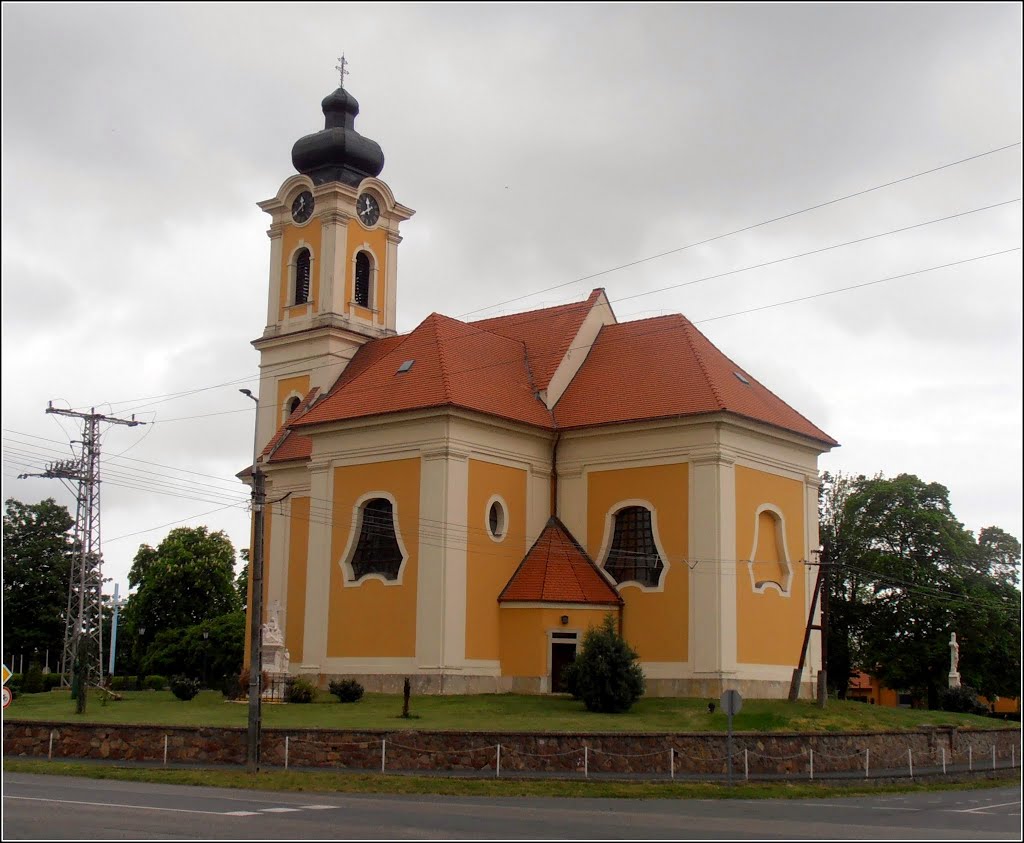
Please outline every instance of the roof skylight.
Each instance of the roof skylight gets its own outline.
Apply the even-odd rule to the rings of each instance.
[[[415,363],[415,359],[411,359],[404,361],[398,369],[396,374],[404,373],[409,371]]]
[[[735,377],[745,385],[750,385],[750,381],[741,373],[735,370],[734,373]]]

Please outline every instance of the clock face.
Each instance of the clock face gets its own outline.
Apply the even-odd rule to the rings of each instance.
[[[380,216],[380,212],[377,200],[371,194],[366,193],[359,195],[356,208],[359,218],[365,226],[372,226],[377,222]]]
[[[297,196],[292,205],[292,214],[293,220],[297,223],[304,223],[309,219],[313,211],[314,205],[314,201],[312,195],[309,191],[304,191]]]

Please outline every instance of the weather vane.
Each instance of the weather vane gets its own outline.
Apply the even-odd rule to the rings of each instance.
[[[344,76],[349,75],[349,71],[346,69],[347,61],[344,54],[338,59],[339,64],[334,68],[339,71],[340,81],[340,87],[344,88]]]

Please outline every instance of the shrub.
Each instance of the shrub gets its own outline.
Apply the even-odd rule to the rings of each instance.
[[[180,675],[176,675],[170,679],[170,688],[173,694],[179,699],[186,701],[193,699],[199,692],[200,683],[199,680]]]
[[[43,675],[41,667],[38,663],[33,661],[30,664],[29,668],[24,677],[22,688],[23,693],[30,694],[39,693],[44,690],[44,686]]]
[[[144,688],[151,690],[162,690],[168,685],[168,680],[163,676],[154,674],[146,676],[144,680]]]
[[[969,686],[963,685],[956,688],[949,688],[940,690],[938,696],[938,705],[940,710],[952,712],[976,714],[984,715],[988,713],[988,708],[979,702],[977,692]]]
[[[333,680],[329,683],[329,690],[332,695],[336,696],[341,703],[351,703],[356,702],[362,698],[364,694],[364,688],[360,683],[354,680],[349,679],[337,681]]]
[[[314,699],[316,695],[317,689],[315,684],[304,677],[298,676],[293,676],[286,679],[286,689],[285,696],[288,703],[311,703]]]
[[[582,699],[587,709],[594,712],[619,713],[627,711],[644,692],[644,676],[637,661],[638,655],[617,632],[613,617],[609,613],[600,626],[591,628],[584,637],[582,646],[567,676],[574,694]]]
[[[57,673],[44,674],[43,680],[44,682],[44,690],[48,692],[60,687],[62,679],[62,674]]]
[[[112,676],[110,679],[110,689],[113,691],[122,691],[127,690],[129,677],[121,676]]]
[[[16,696],[22,693],[23,679],[24,678],[22,674],[12,673],[5,686],[10,689],[12,693]]]

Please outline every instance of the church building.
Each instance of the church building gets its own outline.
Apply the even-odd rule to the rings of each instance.
[[[359,105],[340,87],[322,101],[325,129],[297,140],[291,153],[295,171],[261,207],[272,218],[267,325],[253,344],[262,358],[256,441],[270,505],[265,522],[264,609],[289,650],[289,673],[316,677],[322,687],[332,678],[355,677],[370,691],[398,691],[408,676],[419,693],[555,692],[585,632],[610,613],[640,659],[650,695],[717,696],[727,687],[753,697],[784,697],[800,655],[816,572],[818,456],[838,444],[719,350],[682,314],[620,323],[604,290],[595,288],[584,301],[472,322],[433,313],[408,334],[397,334],[400,227],[414,215],[379,177],[385,161],[380,146],[354,130]],[[814,634],[801,693],[810,697],[822,657]]]

